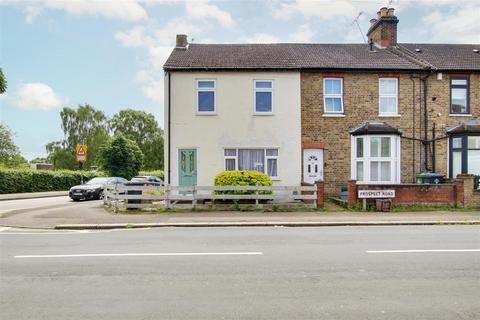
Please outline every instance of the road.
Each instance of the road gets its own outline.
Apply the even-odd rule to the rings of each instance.
[[[85,232],[41,232],[6,230],[0,233],[0,309],[4,319],[317,319],[480,319],[480,226],[404,226],[398,227],[263,228],[174,228]]]

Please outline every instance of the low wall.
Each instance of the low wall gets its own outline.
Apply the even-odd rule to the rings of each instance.
[[[360,199],[358,199],[358,190],[395,190],[395,197],[392,204],[409,205],[419,204],[422,205],[441,205],[464,206],[464,186],[462,180],[456,180],[452,183],[436,185],[430,184],[402,184],[380,185],[374,185],[356,184],[356,181],[349,181],[348,190],[348,204],[350,207],[355,206]],[[372,203],[376,200],[374,199],[368,199],[367,202]]]

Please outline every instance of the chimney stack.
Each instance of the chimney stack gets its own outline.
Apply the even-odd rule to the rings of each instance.
[[[377,18],[370,20],[371,25],[367,33],[367,37],[378,47],[383,48],[381,47],[397,46],[397,25],[399,21],[395,15],[394,16],[395,9],[393,8],[382,7],[377,13]]]
[[[176,49],[180,49],[185,50],[187,49],[188,45],[187,35],[185,34],[177,34],[176,37]]]

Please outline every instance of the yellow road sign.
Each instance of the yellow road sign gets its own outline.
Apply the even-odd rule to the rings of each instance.
[[[76,149],[76,153],[77,161],[80,162],[85,162],[87,158],[87,146],[85,145],[77,145]]]

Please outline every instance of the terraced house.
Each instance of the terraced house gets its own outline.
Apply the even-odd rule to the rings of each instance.
[[[367,184],[386,184],[413,183],[418,172],[437,172],[452,178],[461,173],[480,174],[480,44],[414,44],[397,42],[397,19],[392,8],[382,8],[371,22],[367,44],[188,44],[185,35],[178,35],[176,47],[165,64],[166,180],[175,185],[211,185],[215,174],[223,170],[258,170],[269,174],[277,185],[291,185],[324,180],[327,194],[334,194],[351,179]]]

